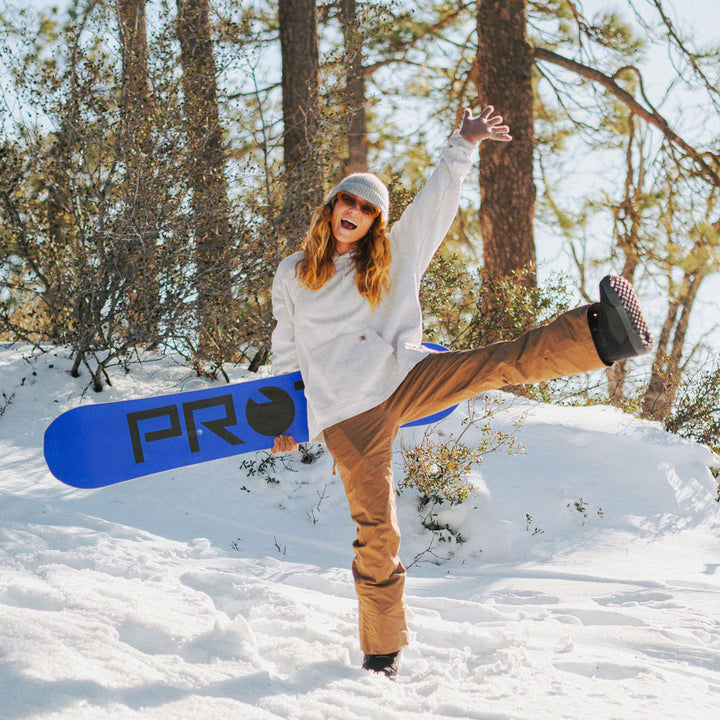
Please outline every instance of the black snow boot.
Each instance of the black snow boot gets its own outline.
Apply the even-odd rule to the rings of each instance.
[[[630,283],[624,278],[609,274],[600,281],[600,302],[592,305],[588,315],[588,320],[593,339],[600,358],[607,364],[650,352],[652,345],[652,338],[639,306],[637,297]]]
[[[389,678],[393,679],[397,676],[399,661],[399,652],[394,653],[370,655],[365,654],[362,666],[364,669],[379,673],[385,674]]]

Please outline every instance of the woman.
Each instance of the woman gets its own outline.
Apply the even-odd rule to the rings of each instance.
[[[381,180],[368,172],[350,175],[332,190],[314,215],[302,249],[280,262],[273,285],[273,309],[277,324],[272,337],[274,373],[301,370],[304,379],[310,437],[324,440],[338,467],[357,531],[353,572],[359,603],[360,644],[365,656],[362,667],[394,677],[400,651],[408,642],[403,593],[405,570],[398,555],[400,541],[392,473],[392,443],[401,424],[426,416],[484,391],[595,370],[650,349],[651,340],[631,287],[622,279],[610,275],[601,282],[601,302],[565,313],[548,325],[529,332],[515,340],[472,350],[434,353],[422,347],[422,320],[419,299],[420,280],[456,215],[462,182],[471,168],[474,149],[480,141],[510,142],[509,129],[490,105],[477,118],[466,109],[460,131],[452,135],[427,183],[388,233],[389,195]],[[291,451],[298,446],[291,436],[277,436],[272,453]]]

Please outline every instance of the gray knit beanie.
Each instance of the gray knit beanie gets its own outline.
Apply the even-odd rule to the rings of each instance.
[[[365,200],[380,209],[381,213],[387,222],[389,211],[389,194],[386,185],[375,175],[371,173],[355,173],[347,176],[336,186],[330,191],[325,200],[325,203],[329,203],[340,191],[345,191]]]

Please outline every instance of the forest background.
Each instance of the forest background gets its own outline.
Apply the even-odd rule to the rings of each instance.
[[[40,352],[61,344],[73,355],[75,376],[85,367],[97,392],[109,381],[108,367],[119,362],[129,369],[144,349],[178,353],[204,375],[224,375],[228,363],[247,363],[254,371],[268,362],[272,322],[269,289],[278,260],[299,246],[313,208],[346,172],[372,169],[391,187],[392,222],[419,188],[465,108],[494,105],[511,127],[513,143],[481,145],[478,167],[467,181],[457,220],[422,285],[427,337],[451,347],[466,347],[511,337],[578,302],[594,301],[598,279],[610,269],[627,277],[638,288],[657,342],[647,358],[615,364],[607,373],[519,390],[555,402],[610,402],[716,448],[720,446],[720,364],[714,296],[720,268],[720,44],[717,0],[704,3],[709,15],[692,18],[681,0],[549,1],[506,0],[387,2],[292,0],[68,0],[59,6],[2,1],[0,11],[0,341],[28,343]]]

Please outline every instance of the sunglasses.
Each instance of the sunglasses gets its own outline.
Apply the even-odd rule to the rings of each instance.
[[[344,191],[337,192],[337,199],[347,206],[353,208],[357,205],[361,213],[369,217],[374,218],[380,214],[380,209],[348,192]]]

